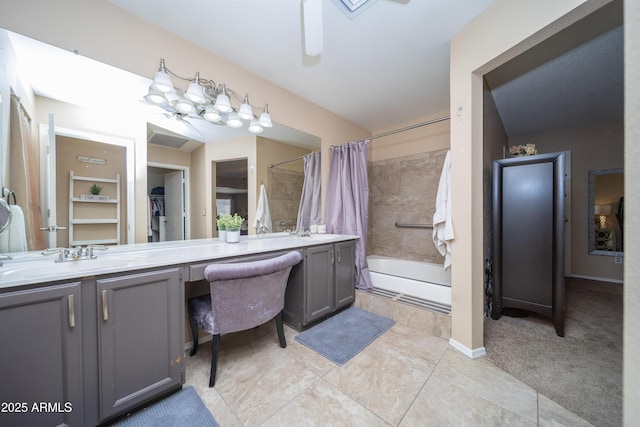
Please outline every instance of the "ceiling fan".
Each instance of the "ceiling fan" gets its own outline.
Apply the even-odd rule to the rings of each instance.
[[[316,56],[321,54],[323,49],[323,29],[322,0],[303,0],[303,20],[304,34],[305,54],[311,56]],[[336,5],[351,19],[352,19],[367,8],[373,4],[376,0],[333,0]]]
[[[170,104],[162,105],[151,104],[157,106],[165,111],[156,114],[161,114],[168,119],[173,119],[178,122],[182,124],[192,131],[198,134],[199,136],[204,137],[204,136],[190,120],[205,120],[202,116],[204,110],[199,111],[195,114],[191,114],[183,112],[179,110],[174,106]],[[225,125],[222,122],[218,123],[212,122],[207,122],[216,125]],[[152,104],[145,100],[144,100],[145,103]]]

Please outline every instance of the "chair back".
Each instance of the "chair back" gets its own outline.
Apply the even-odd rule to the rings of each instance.
[[[274,318],[284,307],[285,292],[288,279],[292,267],[301,261],[302,257],[298,251],[291,251],[283,255],[268,259],[256,261],[227,264],[209,264],[203,274],[210,283],[213,323],[213,330],[215,334],[223,334],[250,329],[260,325]]]

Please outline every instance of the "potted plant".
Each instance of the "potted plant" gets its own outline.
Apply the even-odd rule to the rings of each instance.
[[[226,235],[226,241],[233,243],[239,242],[240,234],[240,230],[242,225],[245,219],[237,214],[237,213],[232,216],[231,215],[227,218],[226,229],[227,230]]]
[[[231,215],[227,214],[221,214],[217,219],[218,237],[220,241],[226,241],[227,225],[229,218],[231,218]]]
[[[102,187],[95,183],[89,187],[89,190],[90,194],[88,195],[81,195],[81,199],[84,200],[90,200],[94,201],[98,200],[102,201],[109,200],[109,196],[101,196],[100,193],[102,191]]]

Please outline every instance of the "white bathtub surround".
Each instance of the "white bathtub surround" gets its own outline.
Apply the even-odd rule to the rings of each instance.
[[[433,218],[433,240],[436,247],[441,254],[445,257],[444,268],[447,269],[451,266],[451,242],[454,238],[454,232],[451,217],[451,184],[450,179],[451,153],[449,150],[446,155],[439,183],[436,199],[436,209]]]
[[[372,255],[367,258],[374,289],[388,291],[387,296],[394,299],[447,314],[451,311],[451,270],[446,270],[439,264]]]

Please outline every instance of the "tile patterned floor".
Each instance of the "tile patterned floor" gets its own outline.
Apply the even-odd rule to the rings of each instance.
[[[284,349],[279,347],[274,324],[270,322],[258,329],[222,336],[216,387],[208,388],[210,361],[210,342],[201,344],[198,353],[186,359],[186,386],[192,384],[222,427],[247,426],[492,426],[589,426],[589,424],[483,359],[472,360],[450,347],[447,340],[398,323],[343,366],[338,366],[294,340],[297,331],[285,326],[288,347]]]

